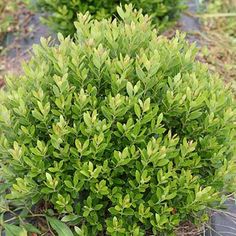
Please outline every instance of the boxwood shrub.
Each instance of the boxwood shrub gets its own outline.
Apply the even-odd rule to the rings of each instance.
[[[122,4],[130,3],[134,4],[136,8],[142,8],[144,13],[152,14],[156,22],[159,23],[159,30],[165,27],[172,21],[176,19],[181,11],[184,7],[183,2],[186,0],[155,0],[157,1],[149,0],[108,0],[74,0],[70,1],[66,0],[35,0],[33,1],[31,0],[39,11],[48,13],[48,16],[44,18],[44,22],[54,29],[56,31],[62,32],[65,35],[73,34],[75,31],[74,22],[77,18],[77,13],[81,12],[84,13],[88,11],[98,19],[106,18],[112,16],[119,16],[116,13],[116,9],[117,5]]]
[[[7,88],[1,93],[0,124],[1,139],[0,143],[1,175],[9,185],[8,199],[28,204],[29,208],[44,200],[64,221],[69,221],[69,226],[74,226],[79,235],[131,235],[135,236],[162,233],[171,235],[182,222],[191,221],[196,223],[206,219],[206,209],[218,206],[226,182],[232,184],[229,180],[233,173],[233,156],[235,149],[235,103],[231,94],[218,77],[209,73],[207,67],[196,60],[195,56],[197,51],[194,45],[189,45],[179,33],[170,41],[163,37],[158,37],[156,30],[152,27],[149,17],[134,9],[129,5],[126,9],[118,8],[119,15],[122,20],[93,20],[89,14],[79,14],[79,20],[75,24],[78,32],[74,41],[59,34],[59,44],[52,46],[49,39],[41,39],[41,45],[34,46],[34,56],[24,67],[24,75],[7,79]]]

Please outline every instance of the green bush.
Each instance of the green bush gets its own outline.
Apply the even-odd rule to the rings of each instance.
[[[3,48],[2,47],[6,34],[10,32],[14,32],[16,23],[17,23],[16,16],[15,12],[17,11],[17,7],[18,1],[14,1],[0,0],[0,52]]]
[[[88,11],[98,19],[106,18],[115,15],[117,5],[122,4],[130,3],[134,4],[136,8],[142,8],[144,13],[153,14],[154,18],[159,24],[159,31],[170,23],[167,23],[177,18],[180,12],[183,8],[183,0],[155,0],[157,1],[149,0],[142,1],[138,0],[98,0],[69,0],[37,0],[33,1],[37,5],[38,10],[48,12],[48,17],[44,19],[45,24],[46,23],[56,31],[61,32],[65,35],[73,34],[75,31],[74,21],[76,21],[78,12],[84,13]]]
[[[9,193],[6,198],[19,202],[24,201],[30,208],[43,200],[53,209],[59,213],[59,219],[70,222],[70,226],[74,226],[79,235],[96,235],[101,232],[111,235],[145,235],[149,232],[163,232],[171,235],[181,222],[188,220],[195,222],[203,220],[208,207],[214,207],[221,197],[225,184],[233,173],[233,156],[235,149],[235,104],[230,92],[217,77],[209,73],[206,66],[195,60],[196,48],[185,41],[183,36],[179,35],[170,41],[163,37],[157,37],[157,32],[153,29],[149,18],[136,11],[130,5],[124,10],[118,7],[118,12],[122,20],[93,20],[89,14],[79,15],[79,20],[76,24],[78,32],[74,41],[59,34],[59,45],[50,47],[50,40],[42,39],[41,44],[34,47],[34,57],[24,67],[24,74],[20,79],[12,78],[7,79],[7,90],[1,93],[0,124],[1,140],[0,144],[1,174],[9,185]]]

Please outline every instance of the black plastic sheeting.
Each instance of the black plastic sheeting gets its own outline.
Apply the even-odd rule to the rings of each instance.
[[[226,209],[218,210],[214,212],[211,218],[210,227],[209,226],[210,229],[206,236],[235,236],[236,234],[236,204],[235,200],[231,199],[232,200],[228,200],[225,204]]]
[[[200,24],[198,19],[189,15],[190,14],[182,14],[182,15],[179,21],[181,31],[186,32],[187,34],[186,38],[187,38],[189,42],[193,43],[195,42],[198,46],[198,40],[196,36],[195,37],[194,32],[198,32],[202,29],[200,29]],[[187,12],[194,14],[199,11],[200,7],[199,0],[189,0],[187,4],[188,6]]]
[[[13,33],[9,33],[6,37],[4,41],[4,46],[8,46],[13,44],[17,45],[16,46],[9,50],[7,54],[8,58],[13,60],[16,58],[20,60],[18,61],[29,59],[30,53],[34,44],[36,44],[40,43],[40,38],[43,37],[47,37],[51,36],[55,39],[55,34],[50,31],[46,26],[40,23],[40,14],[35,14],[30,17],[30,20],[27,27],[32,29],[32,32],[27,35],[28,36],[20,37],[17,36]],[[25,19],[20,19],[23,20]]]

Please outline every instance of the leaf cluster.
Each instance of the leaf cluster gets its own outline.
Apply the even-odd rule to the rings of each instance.
[[[183,36],[178,35],[170,41],[163,37],[158,37],[150,22],[150,18],[139,11],[133,10],[131,5],[126,5],[124,9],[118,7],[118,14],[122,20],[93,20],[89,14],[79,14],[79,19],[76,25],[78,32],[74,40],[58,35],[59,44],[51,47],[50,40],[42,39],[41,44],[34,47],[34,55],[29,63],[24,66],[24,75],[20,78],[8,78],[7,83],[7,90],[2,92],[0,110],[0,146],[1,174],[9,185],[10,192],[6,197],[11,200],[27,202],[29,208],[43,200],[53,205],[64,221],[73,226],[78,235],[96,235],[100,233],[111,235],[144,235],[148,232],[165,232],[171,235],[180,222],[188,220],[203,220],[207,206],[216,207],[224,188],[235,172],[233,158],[235,151],[235,103],[229,89],[225,88],[221,80],[209,72],[206,66],[195,60],[196,48],[185,41]]]

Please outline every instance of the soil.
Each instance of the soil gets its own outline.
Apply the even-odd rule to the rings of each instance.
[[[6,72],[12,74],[17,74],[21,73],[21,65],[23,61],[27,61],[30,57],[32,50],[32,45],[40,42],[40,37],[48,37],[54,34],[45,26],[40,23],[40,19],[41,15],[36,13],[35,14],[28,10],[23,4],[19,4],[19,10],[15,13],[19,15],[18,20],[18,24],[15,28],[19,29],[14,32],[7,34],[5,38],[2,46],[5,50],[0,55],[1,66],[0,71],[0,87],[4,86],[4,77]]]

